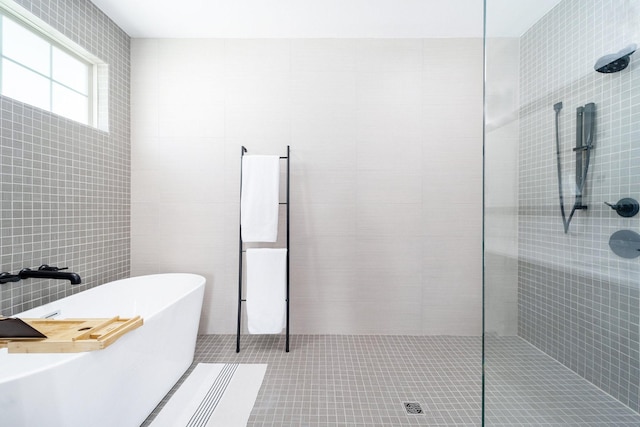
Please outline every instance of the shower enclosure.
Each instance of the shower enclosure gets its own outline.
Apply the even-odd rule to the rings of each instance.
[[[640,198],[640,52],[633,53],[640,40],[640,0],[570,0],[538,2],[544,10],[518,34],[503,32],[497,23],[519,19],[518,1],[485,0],[485,74],[484,261],[483,407],[485,425],[640,425],[640,216],[637,202]]]

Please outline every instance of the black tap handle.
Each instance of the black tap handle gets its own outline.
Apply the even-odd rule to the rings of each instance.
[[[640,210],[640,206],[636,200],[631,198],[623,198],[616,203],[618,204],[612,204],[607,202],[603,202],[617,212],[619,216],[626,217],[632,217],[636,215]]]
[[[38,269],[40,271],[59,271],[68,269],[68,267],[58,268],[60,267],[50,266],[46,264],[42,264]]]

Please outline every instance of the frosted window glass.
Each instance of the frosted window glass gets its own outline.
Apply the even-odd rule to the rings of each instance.
[[[88,124],[88,97],[84,96],[61,85],[54,83],[53,86],[52,112],[82,123],[84,124]]]
[[[50,76],[50,44],[38,36],[24,28],[8,18],[3,17],[2,34],[2,40],[3,44],[2,49],[3,56],[7,57],[47,76]]]
[[[8,96],[17,100],[46,110],[50,110],[50,80],[30,70],[5,59],[2,59],[2,95]]]
[[[55,47],[53,47],[53,73],[52,78],[56,81],[74,89],[83,94],[88,94],[88,66],[79,60]]]

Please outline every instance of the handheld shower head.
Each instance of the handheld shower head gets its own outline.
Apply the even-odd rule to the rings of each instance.
[[[612,73],[624,70],[630,64],[630,57],[635,51],[637,47],[636,43],[633,43],[616,53],[603,56],[596,61],[594,68],[597,72],[604,73]]]

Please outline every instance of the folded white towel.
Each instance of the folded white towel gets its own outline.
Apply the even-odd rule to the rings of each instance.
[[[241,223],[242,241],[247,242],[273,242],[277,241],[278,227],[279,199],[279,187],[280,173],[279,156],[245,155],[242,159],[241,217]]]
[[[246,253],[247,275],[247,293],[246,304],[248,324],[248,331],[252,334],[276,334],[281,332],[286,324],[286,265],[287,249],[259,248],[261,249],[247,249]]]

